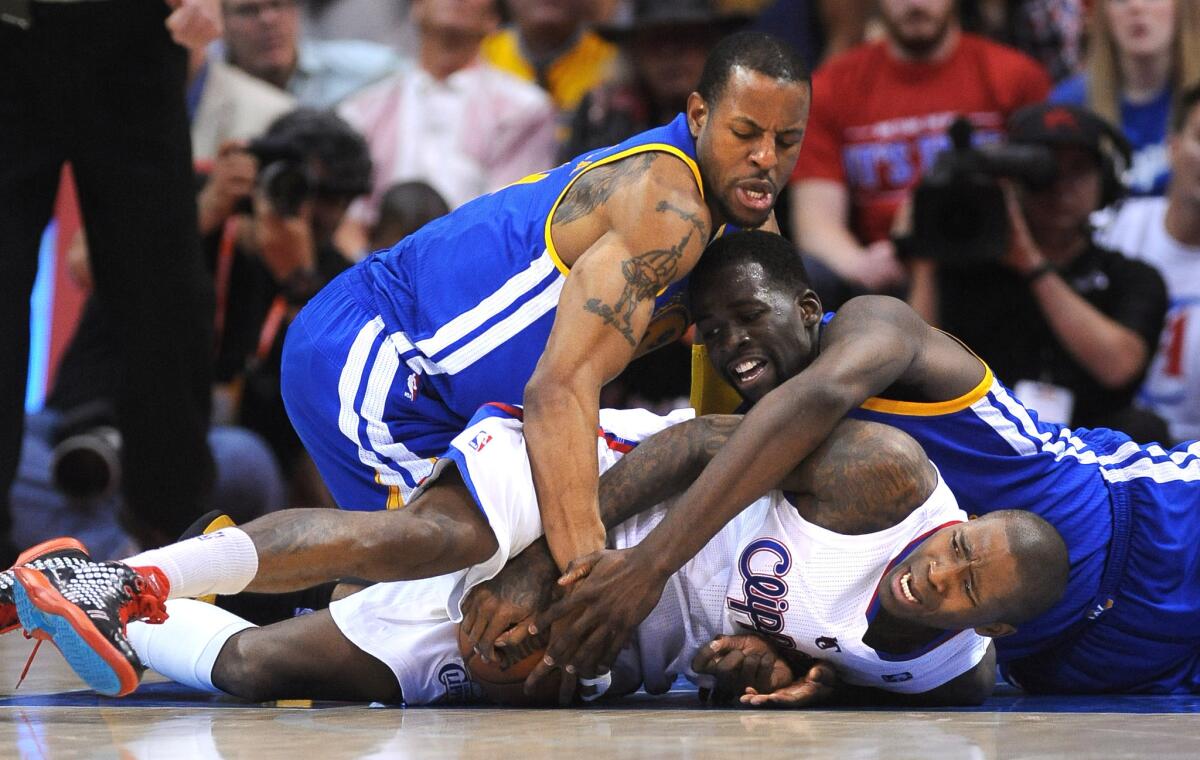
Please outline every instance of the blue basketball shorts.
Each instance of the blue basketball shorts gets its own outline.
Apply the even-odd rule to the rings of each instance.
[[[431,473],[435,462],[467,422],[436,399],[412,391],[408,386],[409,373],[380,315],[371,311],[352,290],[356,280],[349,278],[350,269],[330,283],[303,308],[288,330],[283,351],[281,389],[288,416],[339,506],[355,510],[397,509],[406,504],[413,490]]]
[[[1012,680],[1031,691],[1070,693],[1200,693],[1200,441],[1165,450],[1157,446],[1143,447],[1146,453],[1133,466],[1105,473],[1114,499],[1124,499],[1129,506],[1131,531],[1125,569],[1108,610],[1083,625],[1068,641],[1046,652],[1007,664],[1004,671]]]

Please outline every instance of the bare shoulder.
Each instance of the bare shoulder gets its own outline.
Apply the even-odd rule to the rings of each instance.
[[[685,213],[701,218],[706,228],[709,222],[707,209],[691,168],[679,158],[663,151],[652,150],[632,155],[611,163],[588,169],[573,183],[556,212],[553,223],[556,227],[601,215],[610,227],[624,218],[652,213],[661,202],[667,202],[679,208]]]
[[[898,524],[929,498],[937,483],[936,473],[921,446],[910,436],[898,429],[878,423],[847,419],[839,423],[829,437],[788,479],[783,488],[798,491],[803,497],[800,509],[806,519],[834,532],[856,535],[880,531]]]

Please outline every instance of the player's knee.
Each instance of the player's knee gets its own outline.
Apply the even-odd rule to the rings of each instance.
[[[252,702],[259,702],[282,698],[284,685],[280,669],[276,665],[268,648],[262,646],[261,637],[245,634],[252,633],[255,629],[231,637],[222,649],[213,667],[212,680],[214,686],[224,692]]]

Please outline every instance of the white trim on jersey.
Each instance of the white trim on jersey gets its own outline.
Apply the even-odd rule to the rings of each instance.
[[[357,448],[360,462],[374,471],[381,485],[399,487],[407,491],[429,474],[433,465],[430,460],[416,456],[401,443],[394,440],[382,419],[384,409],[399,366],[399,357],[389,336],[385,336],[372,361],[372,346],[384,328],[382,317],[378,316],[363,326],[353,343],[339,379],[338,390],[340,405],[338,428]],[[361,409],[356,411],[354,402],[365,376],[367,383]],[[369,448],[365,447],[358,433],[360,420],[364,423]],[[383,460],[380,455],[389,459],[402,469],[402,473]],[[366,371],[369,362],[372,369]]]
[[[484,332],[439,360],[429,358],[495,317],[523,295],[530,293],[536,285],[554,273],[555,267],[549,255],[544,252],[531,266],[516,275],[476,306],[454,318],[429,338],[414,343],[406,333],[398,330],[389,336],[399,354],[412,371],[428,375],[456,374],[466,369],[556,307],[565,281],[563,276],[556,277],[543,289],[507,316],[495,322]]]
[[[1200,442],[1193,442],[1185,452],[1175,452],[1170,454],[1157,445],[1147,446],[1146,451],[1153,457],[1162,457],[1168,461],[1157,461],[1151,458],[1143,458],[1122,468],[1102,471],[1104,478],[1110,482],[1123,482],[1143,478],[1147,478],[1159,483],[1200,481]]]
[[[559,276],[547,288],[521,306],[512,314],[495,324],[477,338],[435,364],[448,374],[455,374],[465,369],[527,327],[546,313],[557,306],[560,294],[566,278]]]
[[[1040,453],[1051,453],[1059,460],[1070,458],[1084,464],[1098,465],[1104,478],[1109,482],[1124,482],[1141,478],[1149,478],[1161,483],[1200,480],[1200,444],[1192,444],[1186,452],[1169,453],[1156,444],[1144,447],[1132,441],[1124,442],[1111,454],[1099,455],[1069,428],[1063,428],[1056,434],[1038,430],[1028,410],[997,382],[984,397],[973,405],[974,412],[1021,456],[1030,456]]]
[[[542,255],[532,262],[529,267],[515,275],[475,306],[446,323],[430,337],[417,342],[416,346],[424,355],[432,357],[479,327],[512,304],[517,299],[539,283],[555,270],[555,264],[544,249]]]

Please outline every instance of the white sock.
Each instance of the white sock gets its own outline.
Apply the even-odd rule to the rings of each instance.
[[[135,567],[153,566],[162,570],[170,583],[169,598],[189,598],[210,594],[234,594],[243,590],[255,577],[258,567],[257,551],[251,538],[239,528],[231,527],[160,548],[147,551],[124,560],[125,564]]]
[[[256,626],[232,613],[210,604],[188,599],[178,599],[167,602],[168,619],[160,625],[134,621],[127,626],[128,638],[143,664],[176,682],[196,689],[216,693],[223,693],[212,684],[211,674],[216,660],[226,642],[236,633]]]

